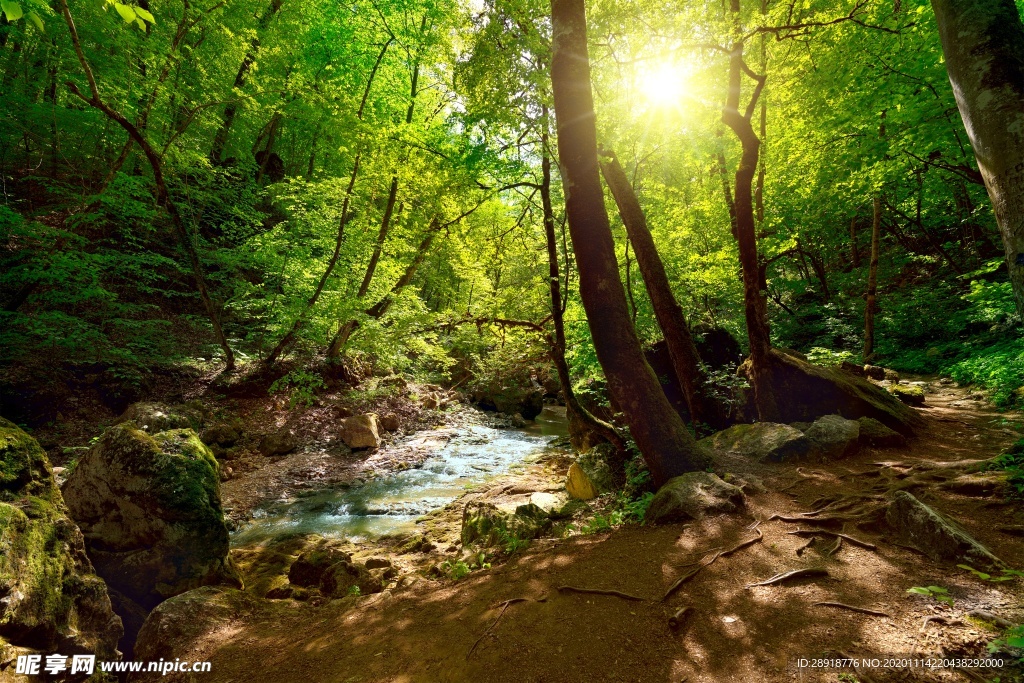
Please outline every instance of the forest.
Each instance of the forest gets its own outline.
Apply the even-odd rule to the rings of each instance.
[[[599,681],[1023,681],[1024,656],[1024,0],[345,0],[0,0],[0,680]],[[142,670],[126,664],[185,660],[207,667]],[[867,666],[871,656],[903,663]]]

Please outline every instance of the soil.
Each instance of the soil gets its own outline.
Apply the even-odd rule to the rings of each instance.
[[[212,670],[202,681],[282,682],[310,680],[339,683],[476,681],[480,682],[703,681],[919,681],[1020,680],[1020,670],[890,667],[824,670],[798,667],[798,660],[825,657],[984,657],[996,631],[967,612],[983,608],[1016,624],[1024,622],[1023,581],[985,582],[967,571],[937,563],[888,539],[876,515],[828,527],[771,519],[809,512],[840,496],[877,493],[879,482],[899,482],[919,471],[944,473],[914,492],[956,520],[1011,567],[1024,567],[1024,510],[1019,502],[1007,502],[1004,490],[943,484],[960,473],[937,465],[991,458],[1020,437],[1021,415],[993,411],[981,397],[946,383],[930,382],[923,414],[927,425],[905,449],[867,449],[839,462],[762,465],[726,463],[734,472],[760,477],[766,489],[748,494],[746,513],[655,527],[627,525],[605,532],[537,540],[507,560],[458,580],[438,577],[437,562],[459,558],[458,529],[464,498],[423,522],[424,535],[434,541],[429,552],[397,554],[402,539],[385,539],[362,553],[390,553],[404,574],[384,593],[325,601],[245,599],[230,619],[195,626],[194,638],[174,644],[184,659],[212,661]],[[470,493],[508,506],[528,500],[535,491],[558,495],[571,458],[557,449],[543,460]],[[874,550],[846,541],[831,555],[834,537],[824,534],[808,548],[808,537],[788,533],[798,529],[830,529],[875,546]],[[828,576],[810,576],[768,586],[747,586],[798,568],[823,568]],[[906,591],[913,586],[942,586],[953,599],[953,607]],[[700,562],[707,565],[663,601],[667,588]],[[836,602],[886,613],[884,617],[814,603]],[[707,562],[760,532],[762,540]],[[676,629],[668,621],[683,605],[691,608]],[[565,587],[618,591],[618,595],[559,590]],[[590,515],[611,501],[598,499]]]

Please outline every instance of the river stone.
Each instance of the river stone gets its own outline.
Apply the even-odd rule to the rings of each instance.
[[[917,549],[935,561],[952,563],[963,563],[979,569],[1001,568],[1006,565],[958,524],[931,507],[923,503],[906,491],[897,491],[886,513],[886,520],[898,541]]]
[[[765,422],[750,424],[738,424],[701,440],[698,444],[709,450],[740,455],[758,461],[780,462],[794,460],[807,456],[812,448],[812,442],[803,432],[789,425]]]
[[[377,416],[372,413],[346,418],[340,422],[340,437],[349,448],[353,449],[378,448],[380,444],[380,438],[378,430]]]
[[[288,573],[289,582],[297,586],[310,587],[319,585],[324,575],[330,567],[340,562],[351,562],[351,555],[337,547],[329,541],[322,540],[314,547],[300,554],[290,567]]]
[[[772,349],[766,373],[775,393],[780,399],[777,403],[778,414],[777,419],[782,422],[812,421],[823,415],[838,414],[849,419],[871,417],[907,436],[912,435],[914,428],[921,424],[921,417],[890,394],[867,379],[855,376],[838,369],[814,365]],[[737,373],[749,380],[750,364],[749,358],[738,368]],[[747,412],[753,414],[753,392],[748,392]]]
[[[218,465],[211,452],[191,430],[170,430],[151,436],[124,423],[109,430],[81,459],[63,489],[72,516],[85,534],[86,546],[98,573],[114,588],[147,609],[172,596],[205,585],[224,583],[240,587],[241,581],[228,554],[228,532],[221,507]]]
[[[858,419],[860,426],[860,443],[879,448],[902,447],[906,445],[906,438],[901,434],[887,427],[880,422],[872,418],[864,417]]]
[[[824,459],[832,459],[844,457],[852,454],[857,451],[860,432],[860,425],[858,421],[845,419],[837,415],[826,415],[818,419],[806,430],[805,434],[812,442],[814,452]]]
[[[724,481],[715,474],[706,472],[690,472],[671,479],[660,488],[653,498],[645,516],[645,521],[654,524],[699,519],[711,514],[731,513],[739,510],[744,504],[744,494],[740,488]]]
[[[285,427],[271,434],[264,436],[259,445],[258,449],[262,455],[268,457],[287,454],[293,451],[297,448],[298,444],[294,434],[291,430]]]
[[[389,413],[380,417],[378,426],[388,432],[394,432],[400,430],[401,424],[399,416],[393,413]]]
[[[596,486],[590,479],[584,470],[578,463],[575,462],[570,465],[566,479],[566,490],[571,498],[579,500],[590,500],[598,496],[599,492]]]
[[[159,403],[149,402],[139,402],[129,406],[122,415],[117,418],[115,424],[131,423],[137,429],[153,434],[172,429],[185,429],[199,426],[192,423],[196,416],[189,416],[185,411]]]
[[[55,483],[45,453],[35,440],[11,422],[0,417],[0,596],[0,669],[7,669],[8,656],[25,647],[49,653],[56,651],[95,653],[99,659],[120,660],[116,647],[122,633],[121,619],[114,614],[105,584],[95,573],[87,555],[83,535],[69,517],[61,494]]]

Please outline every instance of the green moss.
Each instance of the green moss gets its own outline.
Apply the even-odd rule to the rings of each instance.
[[[34,439],[14,424],[0,417],[0,500],[10,501],[25,495],[39,496],[51,501],[56,491],[52,477],[52,471],[44,451]]]
[[[925,397],[924,391],[920,387],[901,384],[895,384],[889,387],[889,392],[894,396],[904,403],[912,405],[920,405],[924,403]]]

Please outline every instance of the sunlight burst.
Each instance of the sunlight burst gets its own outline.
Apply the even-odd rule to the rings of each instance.
[[[638,83],[640,91],[647,102],[656,107],[663,108],[680,106],[687,92],[688,80],[691,71],[678,63],[668,62],[660,62],[642,67],[638,74]]]

